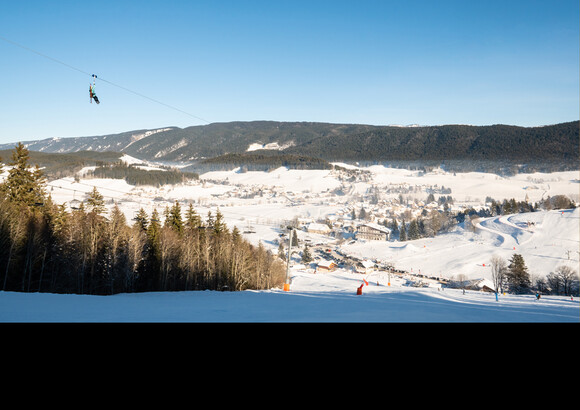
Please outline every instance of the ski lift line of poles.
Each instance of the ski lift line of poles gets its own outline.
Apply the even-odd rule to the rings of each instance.
[[[93,78],[98,78],[99,80],[126,91],[166,107],[182,113],[191,117],[202,121],[209,125],[210,121],[207,120],[165,103],[147,96],[143,94],[127,88],[92,74],[52,57],[42,53],[23,45],[1,36],[0,39],[6,42],[50,60],[71,69]]]
[[[133,192],[127,192],[116,190],[112,188],[102,187],[81,182],[74,182],[78,185],[83,185],[88,187],[95,188],[98,190],[105,189],[114,192],[129,196],[126,198],[122,199],[127,201],[142,204],[150,201],[151,198],[142,196],[142,194]],[[78,190],[71,188],[66,188],[59,185],[55,185],[47,182],[47,185],[53,187],[72,191],[77,192],[85,192]],[[232,214],[246,218],[255,218],[255,215],[251,215],[235,212],[227,211],[228,214]],[[257,222],[254,224],[270,226],[274,226],[277,224],[271,223],[261,223]],[[115,200],[119,200],[121,198],[103,195],[103,197],[108,198]],[[131,198],[133,198],[140,198],[137,200]]]
[[[45,185],[52,187],[52,188],[56,188],[64,190],[72,191],[74,193],[85,194],[89,193],[84,191],[76,189],[64,187],[59,185],[55,185],[48,183]],[[107,198],[113,200],[119,200],[122,198],[110,196],[100,194],[104,197],[102,198]],[[138,201],[130,200],[131,202],[135,202],[140,204],[142,202]],[[95,185],[95,188],[99,189],[102,187],[96,187]],[[121,191],[117,191],[115,192],[119,192]]]
[[[134,193],[130,193],[123,191],[118,190],[111,188],[98,186],[85,183],[81,182],[74,182],[75,185],[82,185],[93,188],[97,188],[98,190],[103,189],[109,190],[110,191],[120,193],[120,194],[135,195]],[[46,184],[49,185],[49,183]]]
[[[142,206],[152,199],[144,197],[140,194],[136,193],[129,193],[112,189],[112,188],[101,187],[93,185],[77,182],[76,184],[84,185],[88,187],[92,187],[98,189],[107,189],[111,191],[123,194],[129,197],[122,198],[100,194],[106,199],[110,199],[114,201],[118,201],[121,200],[138,204]],[[48,183],[45,185],[55,188],[71,191],[74,193],[87,194],[84,191],[53,184]],[[251,215],[235,212],[228,211],[225,213],[235,215],[250,219],[256,217],[255,215]],[[255,225],[266,226],[278,226],[280,223],[271,223],[261,222],[257,220],[251,223]]]
[[[82,185],[100,190],[103,189],[129,196],[130,197],[135,197],[140,198],[140,200],[134,200],[130,198],[123,198],[126,200],[137,203],[142,204],[141,199],[144,202],[150,201],[150,198],[144,197],[140,193],[119,191],[111,188],[97,186],[81,182],[75,182],[75,184]],[[227,210],[226,213],[250,219],[255,218],[257,216]],[[256,220],[256,222],[252,222],[253,224],[265,226],[277,226],[277,223],[270,223],[260,222]],[[47,183],[47,185],[52,186],[59,188],[77,191],[71,188],[64,188],[60,186],[54,185]],[[116,197],[107,196],[103,196],[115,200],[120,200]]]

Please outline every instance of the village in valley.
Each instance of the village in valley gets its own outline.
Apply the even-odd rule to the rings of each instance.
[[[482,2],[336,2],[330,7],[324,2],[128,2],[98,7],[99,37],[79,23],[95,8],[88,2],[43,3],[31,8],[20,2],[7,2],[0,16],[2,57],[0,84],[3,118],[0,122],[0,322],[199,323],[309,322],[313,323],[580,322],[580,122],[578,118],[578,2],[511,2],[490,5]],[[47,104],[31,74],[49,76],[42,94],[58,96]]]
[[[55,253],[35,252],[42,270],[45,256],[65,274],[55,277],[53,270],[41,277],[49,281],[17,280],[16,286],[52,292],[52,278],[64,277],[73,292],[105,294],[166,291],[167,297],[174,298],[174,290],[214,290],[218,295],[227,290],[258,290],[260,296],[291,295],[326,295],[316,301],[324,303],[330,297],[334,307],[317,310],[319,317],[303,303],[275,310],[277,319],[307,316],[307,320],[347,320],[352,314],[352,305],[337,306],[346,301],[342,295],[371,295],[360,316],[364,320],[426,320],[427,315],[441,315],[426,304],[421,312],[400,307],[410,302],[405,296],[392,306],[392,297],[375,299],[376,294],[421,295],[448,301],[468,298],[485,307],[484,314],[473,317],[479,321],[495,315],[487,311],[490,301],[511,300],[513,282],[498,282],[496,272],[518,262],[525,270],[529,286],[517,303],[531,303],[529,290],[546,293],[577,306],[577,271],[580,239],[578,197],[579,171],[519,173],[506,176],[488,172],[453,172],[441,168],[397,168],[386,165],[333,164],[331,169],[295,169],[284,166],[258,172],[240,168],[203,172],[178,182],[151,184],[128,182],[127,177],[97,176],[89,165],[72,175],[47,179],[43,184],[45,202],[31,203],[36,213],[52,211],[67,228],[61,231],[67,246],[57,247]],[[104,265],[89,265],[121,276],[88,277],[81,258],[88,253],[76,252],[84,235],[81,222],[91,229],[101,226],[104,245],[124,234],[125,257],[111,253],[112,247],[103,249]],[[202,320],[209,320],[241,314],[244,320],[272,320],[271,312],[258,299],[257,310],[231,308],[222,316],[213,311]],[[120,159],[129,166],[163,174],[179,170],[179,166],[148,162],[124,155]],[[153,268],[159,250],[159,287],[147,288],[146,275],[140,275],[142,266]],[[187,292],[205,312],[213,307],[204,303],[207,292]],[[456,313],[443,313],[443,321],[455,316],[464,321],[471,311],[460,310]],[[219,264],[232,267],[232,276],[220,275]],[[13,177],[11,165],[4,166],[2,178]],[[383,307],[397,312],[392,315],[373,306],[379,300]],[[221,313],[224,302],[217,295],[213,295]],[[252,291],[241,293],[250,298],[259,294]],[[77,258],[79,263],[56,264]],[[188,299],[186,311],[192,310],[192,300]]]
[[[296,232],[296,240],[292,242],[291,269],[317,274],[336,270],[371,276],[387,282],[392,274],[406,279],[411,286],[441,286],[456,281],[475,289],[490,289],[490,274],[485,253],[495,252],[494,243],[485,246],[486,230],[479,222],[493,215],[491,197],[499,202],[512,198],[534,204],[560,193],[577,202],[578,171],[546,174],[519,174],[508,178],[486,173],[453,173],[440,169],[402,169],[379,166],[362,167],[336,163],[332,170],[292,170],[284,167],[267,172],[235,170],[206,172],[198,180],[180,184],[157,187],[147,186],[131,186],[120,180],[82,179],[75,184],[71,177],[49,182],[51,195],[59,201],[70,202],[73,188],[77,198],[96,186],[105,197],[109,207],[118,203],[130,222],[141,207],[150,215],[155,208],[161,213],[177,201],[184,210],[190,203],[202,217],[220,212],[230,228],[237,227],[249,241],[255,244],[261,243],[273,253],[286,259],[290,231]],[[533,229],[528,218],[541,223],[540,213],[520,217],[519,225],[529,232]],[[124,161],[151,169],[155,165],[124,156]],[[456,247],[461,248],[464,254],[442,255]],[[469,262],[478,254],[482,254],[480,263]],[[420,226],[421,234],[412,233]],[[455,259],[463,260],[459,265]]]

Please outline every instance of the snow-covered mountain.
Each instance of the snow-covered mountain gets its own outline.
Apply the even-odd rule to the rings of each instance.
[[[130,146],[136,142],[154,135],[158,133],[172,130],[174,128],[159,128],[161,129],[131,131],[118,134],[105,135],[101,136],[57,138],[58,137],[32,141],[26,141],[22,143],[31,151],[51,153],[68,153],[82,151],[95,151],[99,152],[108,151],[123,152],[128,150]],[[0,150],[13,149],[15,144],[1,144]]]

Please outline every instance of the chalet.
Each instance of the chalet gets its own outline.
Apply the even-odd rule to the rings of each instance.
[[[487,279],[481,279],[477,280],[473,280],[471,286],[472,289],[488,292],[495,293],[494,286],[493,282],[491,280]]]
[[[307,231],[310,233],[323,234],[328,235],[331,231],[331,229],[325,224],[314,223],[310,223],[307,227]]]
[[[337,264],[332,261],[324,260],[320,260],[317,265],[317,269],[320,271],[332,271],[336,269],[337,268]]]
[[[366,274],[371,272],[375,270],[375,265],[372,261],[366,260],[362,260],[356,267],[356,272]]]
[[[387,241],[390,239],[391,233],[391,229],[381,225],[374,223],[365,223],[357,227],[356,238],[359,239]]]

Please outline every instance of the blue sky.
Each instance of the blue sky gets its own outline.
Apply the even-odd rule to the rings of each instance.
[[[540,126],[579,119],[579,4],[577,0],[533,1],[387,1],[355,0],[185,1],[25,1],[5,2],[0,6],[0,143],[55,137],[88,136],[168,126],[184,127],[215,122],[265,120],[358,123],[381,125],[498,124]],[[89,104],[88,88],[92,72],[98,76],[96,88],[101,104]]]

